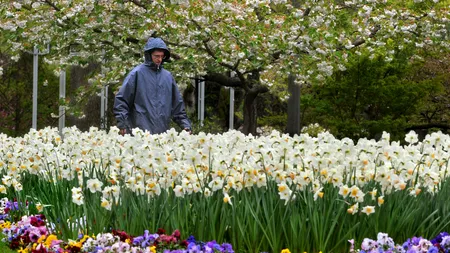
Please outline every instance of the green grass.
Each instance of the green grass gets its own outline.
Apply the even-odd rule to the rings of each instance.
[[[0,252],[5,253],[15,253],[18,251],[14,251],[9,248],[8,245],[3,242],[0,242]]]
[[[3,240],[3,235],[0,235],[0,252],[3,253],[14,253],[18,252],[16,251],[11,250],[5,242],[1,241],[2,238]]]

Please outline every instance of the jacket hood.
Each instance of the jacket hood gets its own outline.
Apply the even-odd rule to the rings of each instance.
[[[165,53],[165,59],[162,61],[164,62],[168,61],[170,57],[170,52],[167,47],[164,41],[160,38],[156,38],[150,37],[144,47],[145,64],[149,66],[152,62],[151,58],[151,54],[155,49],[159,49],[164,51]]]

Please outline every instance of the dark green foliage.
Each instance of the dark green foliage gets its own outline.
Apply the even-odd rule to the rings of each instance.
[[[393,140],[402,140],[407,128],[418,123],[417,115],[419,115],[429,96],[443,90],[442,83],[439,78],[430,78],[423,80],[418,80],[409,78],[421,65],[412,65],[409,59],[399,54],[389,63],[385,62],[383,58],[370,59],[364,56],[351,62],[345,72],[336,72],[332,79],[328,80],[327,84],[322,86],[314,86],[310,88],[308,94],[302,96],[302,109],[305,119],[304,123],[318,123],[328,129],[339,138],[349,137],[355,140],[362,137],[371,138],[378,138],[385,131],[390,133]]]
[[[10,60],[8,55],[0,54],[1,61],[5,62],[3,74],[0,80],[0,116],[2,119],[0,123],[0,132],[13,136],[19,136],[28,132],[32,125],[32,107],[33,85],[33,55],[24,53],[17,63]],[[51,117],[51,113],[58,114],[59,82],[58,78],[52,74],[52,69],[42,62],[42,58],[39,58],[38,91],[38,106],[37,110],[38,114],[37,123],[39,129],[48,126],[56,127],[59,119]]]
[[[287,116],[287,105],[286,101],[282,101],[279,97],[272,93],[268,92],[260,95],[258,99],[258,106],[257,110],[258,118],[258,126],[261,127],[265,126],[269,126],[281,132],[284,132],[286,128]]]

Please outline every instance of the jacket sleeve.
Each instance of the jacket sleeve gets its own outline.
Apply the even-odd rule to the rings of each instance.
[[[192,129],[191,123],[188,118],[186,112],[184,102],[175,81],[172,76],[172,79],[172,110],[172,117],[175,123],[177,123],[181,128],[186,129]]]
[[[136,83],[136,72],[131,72],[125,79],[121,87],[115,97],[114,105],[113,110],[114,115],[117,121],[117,127],[120,129],[131,129],[132,127],[129,116],[133,107],[135,97]]]

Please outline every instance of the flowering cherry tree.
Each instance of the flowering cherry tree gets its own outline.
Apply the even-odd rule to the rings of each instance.
[[[323,82],[336,71],[345,71],[348,58],[364,54],[374,58],[382,56],[388,63],[394,58],[396,53],[407,48],[415,55],[431,47],[439,51],[449,50],[449,2],[435,0],[394,1],[384,0],[350,0],[346,1],[300,0],[216,0],[206,1],[172,0],[125,0],[121,1],[103,0],[91,1],[71,0],[12,1],[0,0],[2,18],[0,22],[2,44],[8,45],[8,50],[13,59],[18,59],[21,52],[32,49],[36,44],[43,49],[49,42],[53,52],[44,58],[49,62],[63,68],[70,64],[86,64],[93,61],[104,61],[102,69],[91,81],[93,89],[109,83],[120,81],[131,67],[141,62],[143,45],[149,36],[160,36],[169,44],[175,57],[167,66],[176,76],[180,86],[186,86],[191,78],[201,78],[227,86],[242,88],[245,92],[243,133],[256,133],[256,96],[280,85],[285,85],[283,96],[288,95],[287,86],[284,82],[288,75],[294,76],[297,86],[307,82]],[[229,78],[228,72],[236,73],[235,77]]]

